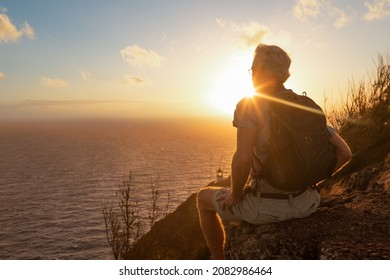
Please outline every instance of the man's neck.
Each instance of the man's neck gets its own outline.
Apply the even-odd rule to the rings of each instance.
[[[266,86],[262,87],[259,87],[256,91],[260,93],[270,95],[274,95],[274,94],[282,91],[286,89],[283,84],[274,84]]]

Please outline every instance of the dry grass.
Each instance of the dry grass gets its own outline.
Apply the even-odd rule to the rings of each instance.
[[[351,82],[345,97],[342,98],[342,105],[337,108],[333,107],[328,116],[330,123],[337,129],[340,134],[349,144],[353,152],[357,152],[374,145],[379,144],[389,139],[390,115],[390,57],[388,53],[387,56],[379,55],[375,64],[376,70],[370,78],[357,83]]]

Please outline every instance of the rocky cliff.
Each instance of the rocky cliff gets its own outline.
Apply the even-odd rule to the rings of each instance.
[[[321,194],[322,200],[320,207],[316,213],[305,219],[293,220],[275,224],[256,226],[244,222],[226,224],[227,240],[225,254],[227,259],[390,259],[390,241],[388,235],[390,231],[390,144],[386,142],[382,145],[368,149],[364,152],[356,155],[348,166],[340,174],[318,186]],[[130,259],[208,259],[210,255],[200,229],[196,208],[196,197],[194,193],[181,205],[164,219],[156,223],[152,230],[140,239],[129,256]]]

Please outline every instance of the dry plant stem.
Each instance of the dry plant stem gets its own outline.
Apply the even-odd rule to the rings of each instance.
[[[127,259],[131,253],[132,249],[144,233],[143,228],[144,230],[143,220],[146,219],[141,217],[139,208],[138,199],[136,199],[136,192],[133,183],[132,173],[130,171],[128,179],[123,180],[116,193],[117,203],[111,203],[108,205],[104,206],[102,211],[105,223],[106,235],[107,241],[111,248],[115,259]],[[169,210],[169,195],[168,193],[167,205],[163,208],[159,206],[160,201],[159,180],[154,180],[151,185],[152,195],[152,202],[149,214],[150,228],[162,217],[167,215]]]

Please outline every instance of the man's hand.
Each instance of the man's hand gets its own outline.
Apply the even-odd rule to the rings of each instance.
[[[222,201],[222,210],[225,210],[227,207],[231,213],[232,212],[231,207],[232,207],[238,203],[240,199],[235,199],[231,190],[225,188],[216,198],[217,201]]]

